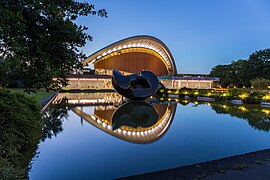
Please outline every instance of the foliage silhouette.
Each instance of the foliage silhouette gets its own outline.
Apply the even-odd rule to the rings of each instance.
[[[103,17],[107,17],[107,12],[103,9],[95,11],[93,4],[85,2],[79,2],[74,0],[56,1],[38,0],[40,1],[31,0],[23,1],[11,0],[0,0],[0,55],[8,66],[4,69],[6,72],[0,74],[15,76],[27,86],[30,90],[33,89],[46,88],[44,89],[60,88],[67,85],[66,75],[71,73],[76,69],[82,68],[81,60],[85,59],[85,55],[80,51],[80,47],[84,46],[87,40],[92,40],[92,37],[85,32],[89,28],[75,24],[75,20],[80,16],[97,15]],[[1,70],[3,70],[3,66],[0,66]]]

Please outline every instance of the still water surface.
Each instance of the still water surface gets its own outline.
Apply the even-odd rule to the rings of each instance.
[[[188,102],[184,99],[182,103],[170,103],[160,104],[154,103],[152,106],[158,114],[158,119],[154,120],[156,116],[150,114],[138,115],[138,111],[141,112],[145,105],[135,105],[135,110],[131,113],[130,117],[137,118],[147,117],[150,121],[143,124],[124,119],[125,123],[116,125],[121,128],[112,131],[113,125],[111,120],[114,112],[120,108],[121,99],[114,94],[102,94],[60,94],[57,99],[68,96],[68,104],[64,108],[68,107],[66,118],[62,118],[62,124],[58,134],[49,138],[39,144],[38,154],[32,161],[32,167],[29,173],[30,179],[110,179],[124,177],[132,175],[155,171],[207,161],[254,151],[265,149],[270,147],[270,135],[269,131],[270,125],[270,119],[269,108],[262,108],[258,106],[244,106],[225,104],[219,104],[215,103],[201,104],[197,102]],[[52,104],[51,108],[58,107]]]

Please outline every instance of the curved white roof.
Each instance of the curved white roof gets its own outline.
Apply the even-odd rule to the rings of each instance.
[[[81,63],[85,64],[84,65],[91,62],[91,63],[95,63],[96,62],[105,56],[118,51],[131,48],[143,48],[151,50],[155,52],[161,56],[162,60],[165,64],[169,72],[169,74],[173,75],[177,74],[177,71],[173,57],[167,46],[161,41],[158,39],[151,36],[136,36],[128,38],[119,41],[108,46],[102,49],[91,55]]]

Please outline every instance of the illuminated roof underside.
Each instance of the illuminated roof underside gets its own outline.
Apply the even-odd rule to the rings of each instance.
[[[167,47],[164,43],[157,39],[153,37],[149,36],[136,36],[134,37],[128,38],[117,42],[106,47],[88,57],[88,58],[82,62],[85,66],[88,63],[93,63],[96,69],[116,69],[124,71],[133,73],[137,73],[143,70],[149,70],[153,72],[157,75],[173,75],[177,74],[176,67],[172,55]]]

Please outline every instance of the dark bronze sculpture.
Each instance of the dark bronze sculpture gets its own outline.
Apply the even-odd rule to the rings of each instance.
[[[157,123],[158,119],[158,114],[154,107],[149,104],[145,102],[129,102],[119,107],[114,113],[112,119],[112,129],[115,130],[121,127],[122,126],[127,126],[135,128],[140,127],[150,127]]]
[[[128,75],[126,76],[117,70],[113,70],[112,79],[112,84],[115,90],[121,95],[129,99],[130,100],[139,101],[147,99],[147,98],[156,93],[156,92],[159,87],[159,83],[158,79],[156,75],[149,71],[142,71],[140,75],[134,74]]]

